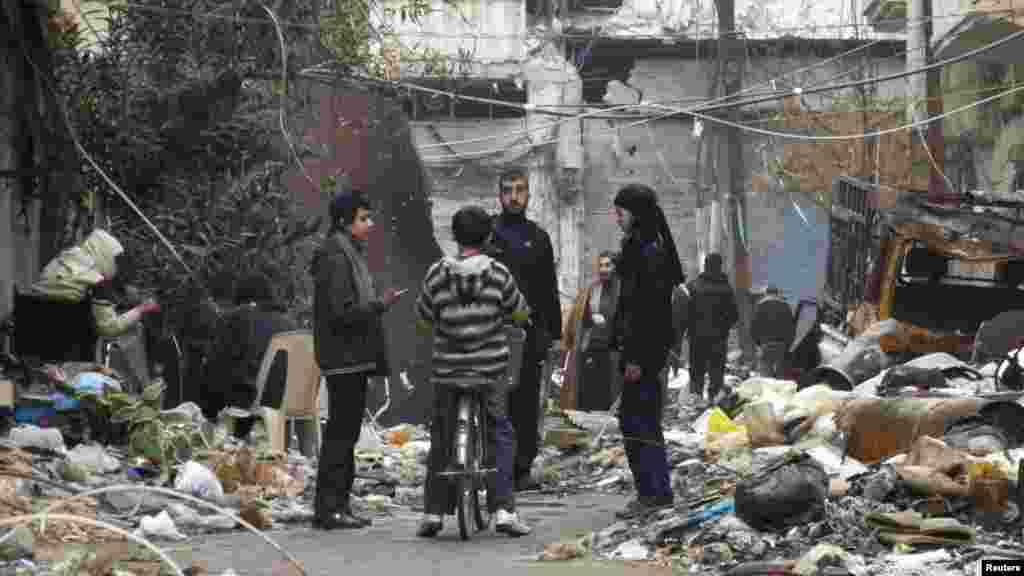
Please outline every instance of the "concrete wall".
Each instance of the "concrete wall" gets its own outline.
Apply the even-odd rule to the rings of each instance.
[[[26,286],[33,281],[40,267],[38,262],[39,248],[38,201],[32,201],[26,210],[21,201],[21,188],[18,180],[0,176],[0,321],[10,315],[14,285]],[[17,161],[14,144],[20,133],[19,122],[21,111],[17,109],[19,105],[17,95],[21,82],[18,77],[19,65],[23,57],[20,51],[0,49],[0,171],[17,169]]]
[[[616,247],[620,236],[611,221],[611,200],[618,187],[631,182],[645,183],[658,191],[686,271],[690,276],[698,272],[700,263],[694,261],[696,250],[696,179],[701,171],[703,183],[714,185],[714,163],[705,152],[700,172],[696,166],[699,138],[695,136],[693,123],[689,120],[665,119],[638,126],[617,128],[609,121],[587,121],[585,134],[586,166],[586,245],[583,256],[586,273],[591,274],[589,262],[602,250]],[[769,277],[756,271],[764,266],[757,261],[777,256],[779,243],[786,237],[786,210],[792,210],[790,199],[774,197],[771,192],[759,197],[749,189],[750,176],[767,171],[767,163],[781,155],[782,139],[748,133],[743,137],[748,198],[748,217],[755,286]],[[712,78],[714,62],[676,59],[646,59],[637,61],[619,97],[629,97],[628,87],[634,90],[637,98],[653,102],[685,101],[708,96]],[[759,58],[749,64],[744,86],[763,91],[770,87],[756,85],[791,71],[812,66],[822,58],[785,59]],[[834,64],[787,77],[789,84],[777,83],[778,88],[829,84],[847,79],[833,79],[844,70]],[[898,59],[875,60],[863,73],[868,76],[892,73],[903,69],[903,61]],[[834,94],[806,97],[806,105],[814,110],[831,105]],[[880,85],[879,96],[885,98],[896,96],[902,86],[893,82]],[[761,107],[761,117],[768,118],[780,108],[776,102]],[[705,125],[706,138],[714,133],[714,125]],[[727,263],[731,260],[729,252],[724,250]]]
[[[613,221],[612,198],[621,185],[637,182],[646,184],[658,191],[688,276],[700,271],[696,261],[696,191],[698,138],[694,134],[693,123],[687,119],[663,119],[629,128],[630,122],[589,119],[581,122],[584,155],[581,175],[583,198],[571,207],[583,211],[578,250],[558,256],[577,259],[575,278],[562,281],[563,299],[593,277],[592,260],[602,250],[618,248],[621,235]],[[461,206],[472,202],[497,211],[496,176],[505,165],[543,162],[543,154],[527,156],[522,146],[500,155],[458,165],[429,167],[432,184],[432,210],[436,239],[446,253],[455,250],[450,233],[450,216]],[[806,270],[825,266],[816,260],[822,254],[815,248],[804,253],[805,235],[786,230],[798,223],[805,228],[788,197],[770,193],[748,196],[749,227],[755,286],[770,282],[778,284],[768,262],[778,259],[783,243],[800,242],[797,260],[785,269]],[[659,102],[707,97],[712,74],[712,62],[665,58],[637,60],[626,85],[611,91],[612,99]],[[526,124],[523,120],[416,122],[413,139],[424,157],[436,159],[445,153],[434,131],[447,143],[501,135],[488,141],[453,144],[451,150],[462,154],[521,144],[527,136],[521,133]],[[747,182],[752,174],[764,172],[768,161],[780,155],[782,141],[748,133],[744,141]],[[813,64],[815,60],[762,58],[751,64],[747,86]],[[795,77],[789,86],[810,86],[830,83],[841,70],[833,64]],[[551,235],[572,233],[552,220],[553,208],[532,203],[529,216],[547,225]],[[902,59],[878,60],[865,70],[866,75],[885,74],[903,69]],[[786,288],[804,297],[820,288],[819,280],[807,275],[807,289]],[[701,167],[704,181],[714,183],[714,164],[705,154]],[[888,83],[879,90],[884,98],[899,93],[898,83]],[[810,107],[823,107],[830,102],[824,96],[807,98]],[[814,208],[804,202],[805,216],[815,227]],[[765,118],[778,109],[778,104],[761,110]],[[715,128],[705,125],[705,133],[712,134]],[[727,262],[731,260],[729,251],[724,249]]]
[[[0,321],[11,313],[15,285],[24,288],[34,282],[41,267],[39,260],[39,204],[36,200],[31,202],[23,215],[21,202],[15,198],[14,187],[0,178]],[[5,169],[3,158],[4,143],[0,143],[0,170]]]
[[[847,60],[818,66],[825,59],[818,57],[807,56],[790,58],[760,57],[747,61],[743,88],[752,97],[772,90],[771,80],[776,79],[775,88],[779,90],[820,86],[855,80],[857,76],[845,73],[853,66],[862,67],[863,77],[870,77],[904,71],[905,65],[904,58],[873,58],[865,62],[855,55]],[[715,60],[651,58],[637,60],[626,83],[640,92],[644,101],[663,102],[690,100],[689,104],[677,103],[679,107],[694,106],[693,98],[708,98],[717,67]],[[808,108],[817,109],[829,106],[838,98],[856,94],[852,88],[844,91],[832,91],[817,95],[808,95],[803,98]],[[898,81],[877,84],[877,97],[890,98],[904,95],[905,85]],[[777,100],[760,105],[758,108],[766,112],[781,109]]]

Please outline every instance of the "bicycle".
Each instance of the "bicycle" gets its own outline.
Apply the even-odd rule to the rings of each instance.
[[[471,534],[471,520],[478,532],[486,530],[491,525],[489,482],[498,469],[491,467],[484,467],[489,450],[486,434],[486,424],[482,391],[497,384],[493,379],[473,374],[467,373],[459,375],[443,385],[456,390],[456,418],[449,463],[444,471],[436,472],[438,476],[449,478],[455,483],[456,499],[456,512],[461,540],[468,540]]]

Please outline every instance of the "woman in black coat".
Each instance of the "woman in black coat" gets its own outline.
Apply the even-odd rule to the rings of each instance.
[[[623,375],[623,386],[619,417],[628,461],[634,477],[638,496],[618,517],[626,519],[674,504],[661,419],[664,400],[660,376],[675,338],[672,302],[672,290],[683,281],[684,277],[671,233],[653,190],[643,185],[630,185],[620,190],[614,200],[616,219],[624,234],[621,253],[616,268],[621,284],[613,341],[620,350]]]

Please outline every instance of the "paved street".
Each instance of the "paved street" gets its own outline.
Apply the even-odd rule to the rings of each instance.
[[[361,531],[317,532],[305,526],[271,534],[274,539],[303,562],[309,575],[366,574],[393,575],[397,574],[422,575],[430,574],[496,576],[506,574],[580,574],[597,572],[601,574],[669,574],[669,572],[614,563],[575,562],[567,563],[538,563],[533,561],[548,543],[605,527],[613,522],[613,512],[625,504],[625,498],[600,494],[584,494],[562,498],[537,496],[521,499],[521,512],[534,528],[533,534],[517,540],[487,532],[468,542],[460,541],[454,518],[447,519],[445,530],[437,540],[419,539],[414,534],[419,515],[404,510],[389,518],[378,519],[372,527]],[[270,575],[271,566],[282,558],[278,553],[252,534],[234,533],[207,539],[195,549],[194,558],[207,562],[213,575],[231,567],[242,576]]]

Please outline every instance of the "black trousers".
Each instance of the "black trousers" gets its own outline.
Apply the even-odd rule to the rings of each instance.
[[[724,385],[724,374],[728,345],[727,340],[718,338],[710,339],[695,338],[690,341],[690,394],[699,395],[703,393],[705,378],[705,374],[709,374],[710,384],[707,395],[713,400]]]
[[[368,373],[326,376],[326,389],[328,396],[328,422],[324,430],[317,473],[314,509],[315,515],[321,518],[333,513],[349,509],[349,496],[355,476],[354,448],[359,438],[366,402]]]
[[[529,474],[538,452],[539,444],[540,392],[540,380],[548,346],[547,342],[540,342],[536,330],[528,330],[524,348],[518,387],[509,393],[509,414],[515,433],[516,442],[515,475],[516,480]]]
[[[636,382],[623,384],[619,418],[628,462],[633,475],[638,496],[641,500],[672,499],[673,495],[669,475],[669,467],[663,429],[661,424],[664,404],[664,391],[660,375],[663,369],[656,365],[642,367],[642,377]]]

